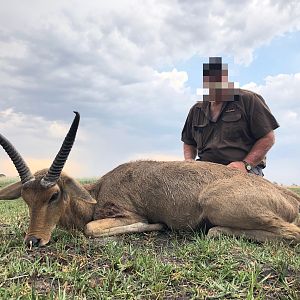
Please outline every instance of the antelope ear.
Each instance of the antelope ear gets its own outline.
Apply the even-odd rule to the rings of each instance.
[[[82,185],[75,180],[69,177],[65,182],[64,188],[67,193],[74,199],[84,201],[88,203],[94,204],[98,203],[97,202]]]
[[[18,198],[22,196],[21,195],[22,184],[19,180],[19,182],[14,183],[8,186],[7,186],[0,190],[0,200],[13,200]]]

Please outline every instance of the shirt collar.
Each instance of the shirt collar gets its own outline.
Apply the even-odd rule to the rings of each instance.
[[[211,120],[210,115],[210,106],[209,101],[203,101],[201,106],[202,108],[203,113],[204,113],[207,120]],[[221,117],[221,115],[226,107],[227,107],[229,103],[232,103],[239,100],[240,94],[239,90],[238,88],[238,93],[234,95],[234,97],[233,101],[226,101],[222,107],[220,115]]]

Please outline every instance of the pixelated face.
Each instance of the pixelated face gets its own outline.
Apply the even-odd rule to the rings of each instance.
[[[203,98],[204,101],[216,102],[225,101],[234,101],[234,95],[238,92],[234,87],[234,82],[228,82],[228,64],[222,64],[222,57],[209,57],[209,63],[203,64],[203,88],[208,90],[208,95],[204,95]]]
[[[228,83],[228,65],[226,64],[203,64],[203,87],[206,88],[213,88],[215,87],[220,88],[222,87],[222,83]]]

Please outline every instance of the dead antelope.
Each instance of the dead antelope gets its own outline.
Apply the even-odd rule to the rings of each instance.
[[[95,183],[90,185],[82,185],[72,178],[61,172],[74,142],[79,122],[78,112],[60,150],[49,169],[41,170],[32,175],[26,163],[8,140],[0,134],[0,142],[13,162],[22,180],[0,190],[0,199],[15,199],[22,196],[29,208],[30,216],[30,224],[24,242],[37,246],[46,245],[50,239],[51,233],[57,224],[67,228],[76,228],[84,231],[88,237],[101,237],[123,233],[161,230],[165,227],[173,229],[199,229],[204,226],[208,226],[208,235],[213,236],[222,233],[237,236],[241,236],[260,241],[282,239],[296,243],[300,243],[300,228],[297,222],[300,204],[300,197],[292,192],[274,185],[258,176],[247,174],[217,164],[205,162],[179,162],[138,161],[123,164],[106,174]]]

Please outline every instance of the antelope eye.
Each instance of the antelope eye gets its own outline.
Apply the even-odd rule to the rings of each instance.
[[[53,194],[52,195],[50,199],[49,198],[49,203],[51,203],[57,200],[59,196],[59,192],[58,191]]]

